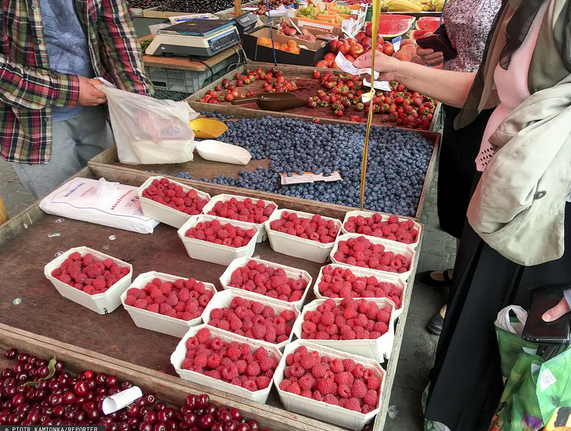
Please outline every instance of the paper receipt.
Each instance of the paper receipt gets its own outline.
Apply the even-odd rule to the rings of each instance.
[[[354,66],[340,51],[335,58],[336,64],[344,71],[353,75],[370,74],[370,69],[365,68],[359,69]],[[378,73],[379,72],[375,71],[375,80],[378,76]]]

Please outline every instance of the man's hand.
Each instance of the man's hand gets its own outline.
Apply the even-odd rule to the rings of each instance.
[[[394,80],[394,73],[399,62],[399,60],[384,54],[375,50],[375,69],[379,74],[379,80],[383,80],[390,81]],[[360,68],[371,68],[373,52],[371,51],[357,58],[354,63],[355,67]]]
[[[554,321],[558,319],[570,311],[569,305],[564,297],[556,306],[548,310],[543,314],[542,319],[546,322],[550,322]]]
[[[95,87],[103,85],[98,79],[90,79],[80,76],[79,77],[80,87],[79,94],[79,98],[77,104],[83,106],[96,106],[102,104],[106,102],[106,94]]]

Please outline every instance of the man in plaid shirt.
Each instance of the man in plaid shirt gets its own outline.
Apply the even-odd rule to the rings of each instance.
[[[125,0],[3,0],[0,12],[0,155],[5,160],[11,162],[28,191],[37,198],[43,196],[87,164],[88,160],[114,143],[104,107],[105,94],[96,88],[101,83],[94,77],[103,77],[122,89],[151,96],[151,85],[145,76],[140,49]]]

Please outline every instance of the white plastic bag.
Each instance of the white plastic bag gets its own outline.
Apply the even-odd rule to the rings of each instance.
[[[40,201],[40,208],[46,213],[106,226],[145,234],[152,233],[159,222],[143,215],[136,187],[129,186],[113,182],[108,182],[103,178],[98,180],[83,178],[76,178],[66,183],[51,193]]]
[[[511,333],[521,335],[527,319],[528,314],[527,311],[520,306],[514,305],[510,305],[501,310],[500,311],[497,316],[497,320],[495,322],[495,326]],[[510,315],[512,311],[515,314],[517,321],[512,320]]]
[[[180,163],[193,160],[194,142],[194,134],[188,123],[199,116],[185,101],[177,102],[169,100],[160,100],[118,89],[102,79],[105,85],[97,87],[106,94],[112,127],[118,151],[119,160],[126,164],[155,164]]]

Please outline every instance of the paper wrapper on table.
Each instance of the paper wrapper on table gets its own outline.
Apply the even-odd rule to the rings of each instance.
[[[384,362],[384,359],[390,359],[394,338],[395,305],[389,298],[353,298],[358,301],[366,301],[375,303],[381,309],[388,306],[391,310],[391,314],[387,332],[376,339],[333,340],[307,339],[303,339],[313,343],[339,350],[348,353],[354,354],[374,360],[380,363]],[[305,316],[308,311],[314,311],[328,299],[319,299],[313,301],[305,306],[299,319],[297,319],[294,328],[294,333],[298,339],[302,339],[303,330],[302,325],[305,319]],[[342,299],[331,299],[338,305],[344,300]]]
[[[44,268],[44,275],[54,286],[62,296],[99,314],[109,314],[121,305],[121,296],[127,289],[131,283],[133,270],[131,265],[118,259],[87,247],[77,247],[69,250],[48,263]],[[104,260],[109,258],[120,267],[126,267],[130,269],[129,273],[121,278],[103,293],[92,295],[69,285],[52,276],[52,272],[61,266],[64,261],[74,252],[79,252],[83,258],[86,254],[91,254],[98,260]]]
[[[197,383],[209,388],[223,391],[258,403],[265,404],[269,396],[273,383],[273,376],[268,387],[264,389],[256,391],[251,391],[236,385],[212,378],[203,374],[182,368],[182,364],[185,358],[187,350],[186,345],[186,341],[197,334],[203,328],[207,327],[211,334],[211,337],[218,337],[223,341],[229,343],[235,342],[249,344],[254,352],[260,347],[264,347],[270,356],[274,356],[280,363],[282,357],[281,352],[274,346],[264,342],[251,339],[210,326],[202,325],[190,329],[181,340],[172,354],[170,360],[177,373],[182,379]]]
[[[64,184],[41,200],[39,206],[46,213],[68,218],[144,234],[152,233],[159,222],[143,214],[140,200],[136,187],[129,186],[114,182],[108,182],[103,178],[97,180],[85,178],[75,178]]]
[[[294,304],[299,311],[301,309],[309,291],[313,280],[310,274],[306,271],[299,269],[256,258],[238,258],[231,263],[219,279],[224,290],[233,289],[246,291],[248,290],[230,286],[232,274],[236,269],[244,267],[252,260],[259,264],[265,265],[267,267],[276,268],[282,268],[285,272],[288,278],[299,279],[306,281],[307,285],[301,299],[299,301],[289,302],[283,302],[290,304]]]
[[[360,430],[376,416],[380,409],[378,408],[366,414],[365,414],[297,395],[281,390],[279,386],[284,379],[284,372],[286,365],[286,359],[289,354],[294,352],[299,346],[306,346],[309,351],[317,351],[321,356],[325,355],[333,359],[353,359],[355,363],[359,363],[366,367],[374,370],[377,378],[381,379],[380,395],[384,389],[385,370],[377,363],[373,360],[350,354],[323,346],[304,340],[296,340],[285,348],[281,361],[274,375],[274,381],[278,391],[280,399],[286,410],[310,417],[342,427],[357,431]]]
[[[125,304],[128,289],[121,294],[121,301],[124,307],[137,327],[146,329],[177,337],[182,337],[187,333],[190,327],[196,326],[202,324],[202,316],[187,321],[182,319],[168,316]],[[129,288],[143,289],[147,284],[152,282],[156,277],[164,282],[174,282],[179,279],[186,279],[188,278],[158,272],[150,271],[139,275],[132,283]],[[216,290],[214,284],[203,282],[207,290],[216,295]]]
[[[199,116],[185,101],[177,102],[169,100],[161,100],[107,86],[97,87],[106,94],[111,122],[120,161],[126,164],[160,164],[181,163],[193,160],[193,153],[195,145],[193,132],[189,125],[190,121]]]

